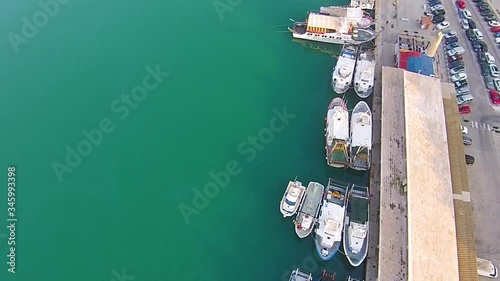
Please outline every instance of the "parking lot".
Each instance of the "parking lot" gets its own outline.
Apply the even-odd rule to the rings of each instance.
[[[476,53],[460,24],[459,13],[453,1],[443,1],[443,5],[446,11],[446,19],[450,24],[450,28],[444,31],[452,30],[456,31],[459,44],[466,50],[463,56],[467,74],[468,86],[474,99],[470,105],[471,113],[462,116],[463,125],[467,127],[467,136],[471,137],[473,141],[472,145],[465,148],[465,153],[475,157],[475,164],[468,166],[468,174],[474,223],[474,233],[476,241],[477,256],[493,261],[495,265],[500,266],[500,255],[498,251],[500,244],[500,224],[495,220],[500,211],[500,194],[497,190],[500,186],[500,178],[497,171],[500,166],[500,133],[494,132],[500,124],[500,114],[499,107],[491,103],[488,91],[485,86],[484,80]],[[465,0],[466,5],[465,9],[471,11],[472,19],[476,24],[477,29],[481,31],[489,53],[495,58],[495,64],[500,65],[500,50],[495,42],[494,36],[487,21],[484,20],[475,4],[472,0]],[[445,45],[443,41],[441,54],[441,61],[446,61],[445,50]],[[447,65],[444,63],[439,66],[442,73],[448,73]]]

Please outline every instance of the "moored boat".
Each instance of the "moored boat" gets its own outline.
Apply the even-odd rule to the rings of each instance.
[[[326,154],[327,164],[333,167],[340,168],[347,167],[349,163],[349,115],[346,103],[340,98],[334,98],[330,103],[328,107],[325,132],[326,142],[326,148],[325,146]]]
[[[344,224],[346,193],[349,185],[334,181],[333,179],[329,179],[327,189],[325,193],[319,217],[317,226],[315,230],[315,242],[317,253],[322,260],[328,261],[336,254],[340,247],[342,236],[342,232]]]
[[[343,244],[344,252],[350,264],[355,267],[359,266],[365,259],[368,251],[369,225],[369,197],[368,188],[363,186],[352,185],[351,189],[348,191],[346,214],[344,222],[345,224],[343,236]]]
[[[371,95],[372,91],[373,91],[374,81],[375,64],[376,64],[374,55],[373,50],[369,49],[363,49],[360,53],[357,59],[355,72],[354,77],[354,89],[358,96],[362,98],[366,98]]]
[[[283,215],[283,217],[287,217],[292,216],[296,214],[304,197],[305,192],[305,188],[300,181],[295,180],[294,181],[290,181],[284,194],[280,206],[280,210]]]
[[[293,270],[289,279],[289,281],[313,281],[312,274],[303,272],[297,268],[298,269]]]
[[[320,210],[321,203],[323,196],[324,190],[324,186],[316,182],[310,182],[307,187],[305,197],[303,202],[297,214],[296,218],[294,222],[295,226],[295,231],[299,238],[304,238],[308,236],[312,231]]]
[[[338,58],[336,65],[332,74],[332,87],[336,93],[341,94],[345,93],[351,86],[353,78],[356,61],[358,49],[355,45],[344,45],[341,52],[340,56]]]
[[[321,7],[319,11],[313,11],[309,12],[306,22],[294,22],[293,28],[289,28],[294,38],[309,40],[327,43],[340,44],[361,44],[373,40],[376,36],[375,31],[369,28],[373,23],[373,19],[364,13],[363,9],[348,7],[331,6],[329,7]]]
[[[371,110],[365,101],[361,101],[353,108],[351,119],[350,145],[351,149],[350,156],[350,167],[355,170],[369,170],[371,163],[372,134],[372,117]]]

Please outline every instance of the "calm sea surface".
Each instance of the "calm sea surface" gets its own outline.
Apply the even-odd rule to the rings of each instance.
[[[325,264],[317,258],[312,237],[302,240],[296,237],[291,219],[283,219],[279,211],[279,203],[288,182],[296,177],[303,182],[317,181],[326,185],[328,177],[362,184],[367,182],[367,174],[328,168],[324,161],[324,119],[329,101],[336,96],[330,86],[331,73],[341,46],[329,46],[320,52],[293,40],[285,31],[290,18],[303,20],[308,10],[324,5],[343,5],[348,3],[316,0],[215,2],[220,9],[219,15],[213,1],[59,1],[66,4],[48,5],[45,12],[38,2],[5,0],[0,5],[1,102],[0,109],[2,180],[0,195],[2,219],[0,230],[0,280],[45,281],[144,281],[167,280],[194,281],[226,281],[284,280],[292,269],[298,267],[319,274],[323,268],[337,272],[340,281],[349,274],[360,278],[363,268],[353,269],[341,253]],[[8,272],[9,251],[7,221],[7,166],[16,166],[16,263],[15,274]],[[358,100],[351,91],[347,96],[349,108],[353,108]],[[217,175],[223,188],[215,190],[211,173]],[[210,198],[195,196],[206,188]]]

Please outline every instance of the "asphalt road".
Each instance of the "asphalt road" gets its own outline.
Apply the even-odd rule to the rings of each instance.
[[[466,50],[464,57],[469,84],[474,100],[471,105],[472,113],[463,117],[463,123],[468,129],[468,134],[473,140],[473,144],[465,149],[465,153],[475,157],[475,163],[468,168],[469,183],[471,194],[471,201],[474,223],[474,232],[476,243],[477,256],[488,259],[500,268],[500,226],[497,217],[500,212],[500,173],[498,169],[500,165],[500,134],[493,131],[493,126],[500,126],[500,111],[492,109],[477,60],[476,55],[459,23],[459,17],[453,1],[443,1],[446,12],[446,19],[451,25],[450,29],[455,30],[461,46]],[[488,24],[482,17],[472,0],[466,0],[466,9],[470,11],[478,29],[483,33],[484,40],[487,44],[489,51],[496,59],[496,64],[500,66],[500,50],[496,45]]]

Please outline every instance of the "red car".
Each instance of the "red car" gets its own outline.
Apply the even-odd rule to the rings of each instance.
[[[490,90],[489,93],[491,102],[496,105],[500,105],[500,95],[497,91],[493,90]]]
[[[471,111],[470,107],[467,105],[463,106],[462,106],[458,108],[460,114],[469,114]]]
[[[463,56],[458,54],[455,55],[451,56],[448,56],[447,59],[449,63],[450,61],[450,63],[454,61],[461,60],[463,59]]]
[[[456,4],[459,8],[463,10],[464,8],[465,10],[466,4],[465,2],[461,0],[457,0],[456,3]]]
[[[497,27],[491,27],[490,31],[491,29],[491,32],[496,32],[494,33],[499,32],[500,32],[500,27],[496,26]]]

